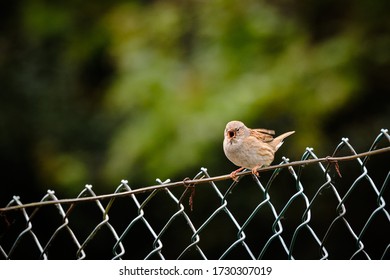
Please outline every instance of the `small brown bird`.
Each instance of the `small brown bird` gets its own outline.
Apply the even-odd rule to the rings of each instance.
[[[259,175],[257,170],[258,168],[270,165],[274,159],[274,155],[283,143],[284,139],[294,133],[296,132],[294,131],[287,132],[275,138],[272,136],[276,133],[272,130],[264,129],[251,129],[245,126],[245,124],[240,121],[232,121],[227,124],[225,129],[223,146],[225,155],[231,162],[240,167],[240,168],[232,172],[231,175],[232,179],[236,180],[237,174],[245,168],[251,169],[253,175]]]

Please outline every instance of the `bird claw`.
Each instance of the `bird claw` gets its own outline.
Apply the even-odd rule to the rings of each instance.
[[[259,175],[258,168],[262,167],[260,166],[255,166],[255,167],[251,169],[252,174],[258,177]]]
[[[244,168],[245,167],[242,167],[230,173],[230,177],[236,182],[238,182],[238,177],[237,173],[241,172]],[[258,178],[259,176],[258,168],[263,167],[261,166],[255,166],[255,167],[251,169],[252,174],[257,176]]]
[[[230,176],[232,179],[233,180],[236,182],[238,182],[238,178],[237,173],[238,173],[244,169],[243,167],[241,168],[240,168],[230,173]]]
[[[232,172],[230,175],[231,179],[236,182],[238,182],[238,179],[237,172]]]

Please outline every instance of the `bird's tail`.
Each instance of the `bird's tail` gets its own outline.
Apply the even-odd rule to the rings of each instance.
[[[287,132],[277,137],[272,141],[274,145],[275,149],[275,151],[277,151],[283,143],[283,140],[287,137],[293,134],[294,133],[296,132],[294,131],[289,131],[291,132]]]

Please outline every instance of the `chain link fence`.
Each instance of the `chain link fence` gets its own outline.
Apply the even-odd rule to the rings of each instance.
[[[7,259],[390,259],[390,232],[389,191],[390,172],[389,165],[390,137],[387,129],[382,129],[366,153],[358,154],[348,139],[343,137],[331,157],[319,159],[312,148],[307,148],[300,161],[291,162],[285,157],[280,164],[261,170],[259,178],[244,171],[236,183],[227,176],[212,177],[205,167],[193,178],[175,182],[157,180],[158,185],[140,189],[132,189],[124,179],[112,195],[96,195],[91,185],[87,185],[75,199],[60,199],[50,189],[40,202],[23,204],[22,199],[16,196],[0,211],[0,258]]]

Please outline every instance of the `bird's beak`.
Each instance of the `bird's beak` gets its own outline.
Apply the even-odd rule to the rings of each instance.
[[[235,132],[233,129],[231,129],[227,131],[227,135],[230,140],[234,138],[236,133]]]

